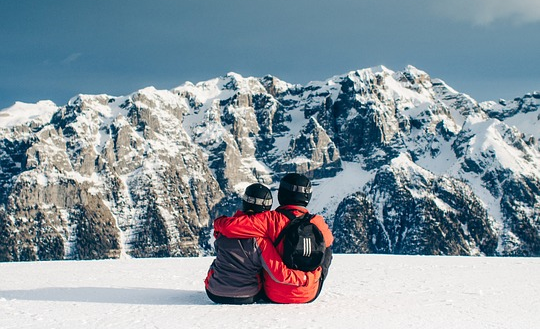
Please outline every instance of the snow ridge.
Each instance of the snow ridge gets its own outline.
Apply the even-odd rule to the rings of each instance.
[[[290,84],[271,76],[247,78],[235,73],[194,84],[189,81],[169,91],[148,87],[125,96],[79,95],[60,108],[48,101],[31,104],[18,103],[0,113],[0,235],[7,237],[0,251],[1,260],[84,259],[203,255],[211,251],[209,243],[212,218],[231,213],[238,207],[241,193],[248,184],[258,181],[276,189],[281,175],[291,171],[305,173],[315,185],[310,211],[323,214],[337,237],[335,249],[347,252],[465,255],[493,255],[540,256],[540,164],[538,91],[510,101],[480,103],[411,65],[398,72],[382,66],[349,72],[303,86]]]

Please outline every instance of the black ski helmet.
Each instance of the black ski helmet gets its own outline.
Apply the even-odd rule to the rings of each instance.
[[[250,185],[246,188],[245,192],[242,198],[243,212],[253,212],[257,213],[265,211],[270,210],[273,202],[271,191],[267,187],[259,183],[255,183]]]
[[[284,176],[281,180],[278,192],[278,200],[281,205],[290,205],[307,206],[311,198],[312,194],[312,186],[310,180],[305,176],[301,174],[293,173],[289,173]]]

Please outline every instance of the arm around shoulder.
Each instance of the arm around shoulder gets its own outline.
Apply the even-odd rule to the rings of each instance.
[[[268,212],[259,213],[250,215],[245,214],[237,215],[231,217],[221,217],[215,220],[214,225],[214,230],[219,232],[225,236],[231,238],[244,238],[263,237],[267,237],[268,233],[268,223],[271,219]]]
[[[270,240],[267,238],[259,238],[256,240],[261,251],[262,263],[264,269],[268,274],[272,280],[279,283],[288,285],[299,286],[306,286],[309,282],[318,281],[321,275],[321,269],[320,267],[314,271],[310,272],[304,272],[302,271],[289,269],[283,262],[281,257]]]

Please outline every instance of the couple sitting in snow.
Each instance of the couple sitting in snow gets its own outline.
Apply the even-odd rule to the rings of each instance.
[[[295,270],[287,267],[282,259],[284,252],[284,233],[279,234],[291,222],[297,222],[308,213],[307,206],[311,198],[311,181],[303,175],[291,173],[284,176],[281,181],[278,192],[279,207],[270,212],[272,204],[272,194],[268,188],[260,184],[253,184],[247,187],[243,199],[243,210],[237,212],[231,217],[221,216],[214,221],[214,229],[216,257],[211,265],[205,280],[206,293],[213,302],[227,304],[250,304],[260,300],[278,303],[306,303],[315,300],[320,292],[332,258],[331,245],[333,241],[332,233],[322,217],[318,215],[311,217],[311,223],[318,228],[322,243],[321,265],[310,271]],[[311,257],[311,245],[304,240],[304,249],[308,243],[308,256]]]

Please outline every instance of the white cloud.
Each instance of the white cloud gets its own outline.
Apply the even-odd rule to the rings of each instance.
[[[71,54],[63,60],[62,61],[63,64],[69,64],[74,62],[83,54],[81,53],[73,53]]]
[[[451,0],[449,1],[438,1],[432,3],[433,7],[440,13],[455,19],[469,21],[476,25],[482,25],[484,26],[492,24],[497,21],[508,21],[517,24],[535,23],[540,21],[540,0]]]

